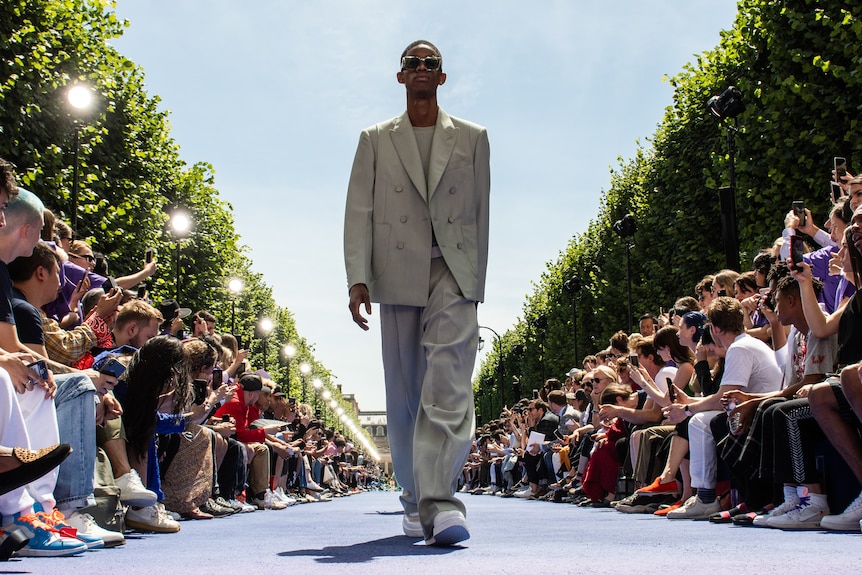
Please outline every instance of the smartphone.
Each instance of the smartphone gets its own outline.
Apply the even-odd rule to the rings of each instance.
[[[791,238],[791,257],[793,266],[797,271],[802,269],[799,265],[803,262],[804,242],[801,236],[793,235]]]
[[[537,389],[533,389],[532,392],[532,398],[535,399],[539,399],[539,392]]]
[[[99,372],[105,374],[112,376],[118,379],[125,373],[126,367],[120,362],[116,358],[111,358],[100,368]]]
[[[628,357],[630,365],[635,368],[639,368],[639,359],[637,354],[633,354]]]
[[[149,264],[153,261],[154,253],[154,252],[153,248],[148,248],[145,252],[145,263]]]
[[[288,424],[284,424],[279,427],[279,430],[283,432],[284,431],[288,430],[289,426]]]
[[[139,285],[137,292],[137,298],[142,300],[146,298],[148,287],[147,283],[143,283]]]
[[[201,380],[197,379],[192,381],[193,395],[193,403],[196,405],[202,405],[206,397],[206,392],[207,380]]]
[[[560,433],[559,429],[555,429],[554,432],[555,437],[561,441],[565,440],[564,439],[564,436]]]
[[[803,227],[807,225],[807,219],[805,210],[805,206],[803,201],[792,201],[792,208],[794,213],[799,219],[799,226]]]
[[[676,392],[675,388],[673,384],[673,380],[669,377],[667,377],[666,382],[668,386],[668,397],[673,404],[676,400]]]
[[[847,173],[847,165],[846,158],[842,157],[834,157],[833,162],[835,173],[836,181],[841,181],[841,178],[845,177]]]
[[[212,389],[215,390],[221,386],[223,382],[223,370],[215,368],[212,373]]]
[[[244,349],[243,345],[243,341],[241,336],[236,334],[233,334],[237,342],[237,349]]]
[[[112,276],[108,276],[105,280],[102,285],[102,289],[107,293],[112,289],[120,289],[116,281]]]
[[[43,380],[47,380],[49,376],[47,366],[45,360],[40,360],[27,365],[29,366],[26,366]]]
[[[230,415],[226,414],[225,414],[221,416],[221,421],[224,422],[229,422],[230,420]]]
[[[831,196],[833,204],[839,202],[843,196],[843,190],[840,184],[835,181],[830,182],[831,186]]]

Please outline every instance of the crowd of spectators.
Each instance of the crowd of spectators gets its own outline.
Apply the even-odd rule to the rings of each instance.
[[[285,395],[263,370],[255,370],[232,334],[217,333],[215,316],[203,310],[193,314],[173,299],[151,305],[144,282],[157,271],[156,258],[146,258],[142,269],[116,279],[107,274],[105,259],[88,243],[73,237],[69,226],[54,217],[34,194],[17,186],[11,164],[0,161],[0,417],[0,559],[17,556],[66,556],[125,543],[124,528],[171,534],[181,530],[180,520],[206,520],[260,510],[281,510],[299,503],[323,502],[381,486],[381,469],[335,429],[326,427],[310,406]]]
[[[842,192],[828,204],[829,218],[820,230],[808,208],[796,205],[787,214],[781,235],[753,259],[751,272],[720,270],[696,283],[691,294],[681,294],[668,313],[642,315],[637,333],[615,333],[608,348],[587,357],[563,379],[549,379],[495,419],[477,429],[474,448],[464,469],[462,492],[612,508],[624,513],[647,513],[673,520],[691,519],[772,528],[859,531],[862,518],[862,423],[862,302],[856,291],[862,283],[862,177],[833,172],[833,181]]]

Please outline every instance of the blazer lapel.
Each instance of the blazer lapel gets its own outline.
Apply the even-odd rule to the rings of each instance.
[[[406,111],[397,120],[390,132],[390,136],[400,160],[412,182],[423,198],[427,202],[428,198],[425,175],[419,153],[418,146]],[[432,156],[434,147],[432,143]]]
[[[440,108],[438,114],[437,124],[432,141],[431,152],[431,159],[429,165],[428,183],[429,199],[432,197],[444,173],[455,146],[457,140],[458,128],[454,126],[449,116]]]

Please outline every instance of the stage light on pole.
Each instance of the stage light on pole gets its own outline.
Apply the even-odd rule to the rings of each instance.
[[[176,244],[176,270],[175,299],[177,302],[181,301],[181,241],[189,235],[193,225],[193,221],[189,213],[185,210],[179,207],[175,207],[171,210],[168,225],[169,233],[174,237]]]

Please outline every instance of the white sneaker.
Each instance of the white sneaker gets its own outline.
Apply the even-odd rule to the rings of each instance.
[[[704,503],[696,496],[692,496],[683,506],[667,513],[666,517],[669,519],[688,519],[695,520],[708,519],[710,515],[721,511],[721,507],[720,503],[717,499],[711,503]]]
[[[423,538],[425,535],[420,522],[418,513],[409,513],[405,512],[402,521],[402,528],[405,536],[413,538]]]
[[[145,507],[157,504],[157,497],[156,493],[146,489],[142,483],[139,474],[134,470],[131,471],[114,480],[116,485],[120,490],[120,500],[123,504],[141,507]]]
[[[782,515],[772,517],[767,520],[767,526],[771,528],[788,529],[812,529],[819,528],[823,516],[828,515],[829,510],[825,495],[809,494],[808,488],[799,485],[799,504],[792,510]]]
[[[527,486],[517,491],[514,494],[515,497],[520,498],[525,498],[523,499],[529,498],[532,494],[532,492],[531,487]]]
[[[162,533],[172,533],[180,531],[180,526],[175,520],[160,509],[159,504],[138,509],[131,507],[126,511],[125,520],[126,526],[143,531],[150,531]]]
[[[819,526],[831,530],[852,531],[859,531],[862,526],[862,493],[845,509],[843,513],[836,515],[831,515],[823,517]]]
[[[288,507],[293,506],[298,504],[297,501],[287,496],[282,488],[278,487],[273,493],[274,498],[281,502],[283,504]]]
[[[465,517],[460,511],[456,510],[438,512],[434,519],[433,536],[426,540],[426,545],[445,546],[451,546],[466,540],[470,537],[469,531]]]
[[[155,507],[157,508],[161,515],[176,522],[181,521],[182,517],[179,513],[172,511],[166,509],[163,503],[156,503]]]
[[[90,514],[84,513],[80,511],[76,511],[65,518],[65,522],[69,525],[77,529],[77,536],[84,535],[91,537],[97,537],[103,539],[105,547],[113,547],[125,544],[125,539],[122,533],[105,529],[98,525]]]
[[[242,513],[253,512],[257,510],[256,507],[247,503],[243,503],[236,499],[232,499],[228,501],[234,508],[238,507]]]
[[[793,498],[788,498],[780,505],[774,508],[769,512],[763,515],[756,516],[753,520],[752,525],[760,527],[767,527],[769,526],[768,522],[770,518],[781,516],[791,511],[799,504],[799,499],[797,495]]]

